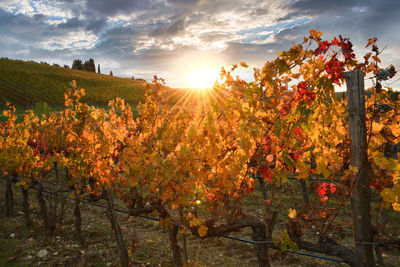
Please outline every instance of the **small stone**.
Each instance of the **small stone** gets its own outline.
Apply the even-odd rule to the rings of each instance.
[[[32,255],[28,255],[27,258],[29,260],[30,260],[34,257]]]
[[[14,238],[15,237],[15,233],[13,233],[9,235],[11,236],[9,237]]]
[[[58,255],[58,252],[55,252],[51,255],[56,256]]]
[[[45,248],[44,250],[40,250],[37,254],[38,257],[41,258],[45,258],[48,254],[48,252]]]
[[[110,263],[107,263],[106,266],[109,267],[113,264]]]

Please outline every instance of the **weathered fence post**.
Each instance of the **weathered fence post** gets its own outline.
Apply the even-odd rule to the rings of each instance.
[[[366,266],[375,266],[372,245],[360,242],[371,242],[371,227],[370,204],[370,176],[367,152],[367,134],[366,125],[365,104],[364,75],[363,71],[359,70],[344,73],[347,85],[349,122],[349,130],[351,141],[350,153],[351,155],[351,165],[358,168],[358,174],[353,177],[350,184],[352,188],[351,193],[351,203],[353,227],[353,234],[355,243],[356,254]]]
[[[14,213],[14,203],[13,198],[12,181],[12,177],[9,175],[7,175],[6,178],[5,196],[6,208],[6,213],[8,216],[12,216]]]
[[[38,187],[37,198],[40,206],[40,210],[43,220],[44,225],[46,229],[48,229],[51,233],[51,229],[48,214],[46,203],[43,197],[43,185],[41,181],[38,181]]]
[[[299,181],[302,193],[303,200],[304,202],[304,204],[308,209],[309,205],[309,199],[308,194],[306,181],[304,179],[300,179]]]
[[[24,187],[26,186],[21,186],[21,190],[23,198],[23,208],[24,216],[26,223],[27,227],[28,226],[32,225],[32,221],[30,217],[29,203],[28,194],[28,189]]]
[[[106,201],[107,207],[106,214],[110,222],[116,238],[118,250],[121,262],[121,266],[125,267],[129,266],[129,257],[128,253],[121,229],[117,221],[115,213],[111,195],[109,191],[108,190],[105,192],[106,196]]]
[[[80,197],[76,188],[73,189],[74,196],[74,200],[75,204],[74,208],[75,224],[75,228],[80,244],[82,248],[87,248],[87,244],[83,235],[82,230],[82,220],[80,206]]]
[[[74,221],[76,233],[82,248],[87,248],[87,244],[83,235],[82,230],[82,220],[80,206],[80,198],[77,190],[74,186],[73,190],[74,198],[74,211],[75,223]],[[71,181],[72,178],[67,167],[65,167],[66,180]],[[56,175],[58,175],[58,171],[56,171]]]

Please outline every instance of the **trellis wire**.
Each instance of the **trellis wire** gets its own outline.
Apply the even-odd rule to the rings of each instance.
[[[265,240],[266,241],[255,241],[233,236],[227,235],[222,235],[222,237],[246,243],[253,244],[274,244],[274,242]],[[372,242],[364,242],[352,241],[348,240],[350,241],[340,241],[340,243],[350,243],[354,244],[355,243],[369,245],[389,245],[391,244]],[[72,199],[54,192],[43,189],[42,191],[45,193],[60,197],[72,201]],[[81,202],[90,205],[106,209],[106,206],[92,202],[84,200],[81,200]],[[138,214],[140,215],[135,215],[135,217],[139,217],[155,221],[159,221],[160,219],[159,218],[145,215],[142,215]],[[116,208],[114,208],[115,211],[121,213],[125,214],[130,215],[129,211]],[[39,190],[39,189],[33,186],[29,187],[35,190]]]
[[[340,184],[340,181],[334,180],[320,180],[308,178],[307,181],[315,182],[320,183],[324,183],[328,182],[333,183]],[[292,174],[288,175],[287,174],[287,179],[290,180],[295,180],[299,181],[300,179],[296,177],[298,175]],[[263,178],[264,180],[264,177],[259,175],[251,175],[252,178]]]
[[[266,240],[264,241],[255,241],[233,236],[227,235],[222,235],[222,237],[240,242],[254,245],[257,244],[274,244],[274,242]],[[295,251],[287,249],[286,252],[294,254],[327,260],[335,262],[344,262],[343,260],[339,259],[316,255],[299,251]],[[347,241],[341,241],[341,243],[355,243],[371,245],[389,245],[382,243],[365,242]],[[64,199],[73,200],[63,195],[61,195],[55,192],[49,191],[44,188],[42,192],[60,197]],[[81,202],[90,205],[105,209],[107,208],[103,205],[91,202],[85,200],[81,200]],[[155,221],[159,221],[159,218],[145,215],[137,215],[135,216]],[[114,208],[115,211],[121,213],[125,214],[130,215],[129,211],[120,209]],[[35,190],[40,190],[32,185],[31,188]]]
[[[256,241],[244,239],[239,237],[235,237],[227,235],[223,235],[222,237],[243,242],[245,243],[254,244],[265,244],[269,243],[272,244],[275,242],[271,241]],[[340,241],[340,243],[349,243],[356,244],[354,243],[369,245],[381,245],[390,246],[391,244],[384,243],[370,242],[363,242],[353,241],[347,240],[349,241]],[[61,195],[56,192],[49,191],[45,189],[42,189],[43,192],[52,195],[60,197],[63,199],[66,199],[72,201],[72,199],[64,195]],[[81,202],[89,205],[99,207],[105,209],[106,209],[106,206],[92,202],[82,199]],[[140,217],[151,220],[155,221],[159,221],[159,218],[145,215],[142,215],[138,214],[140,215],[135,215],[135,217]],[[116,208],[114,208],[115,211],[121,213],[125,214],[130,215],[130,212],[128,210],[124,210]],[[32,185],[29,188],[36,190],[40,190],[39,189]],[[71,191],[73,190],[64,190],[66,192]],[[292,179],[296,179],[298,178],[294,178]]]

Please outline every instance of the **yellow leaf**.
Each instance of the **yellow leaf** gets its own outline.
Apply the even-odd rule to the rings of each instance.
[[[77,86],[76,82],[77,81],[73,80],[70,82],[70,86],[74,88],[78,87]]]
[[[347,129],[344,127],[340,125],[338,125],[336,129],[338,134],[339,134],[344,137],[344,135],[345,137],[347,133]]]
[[[398,203],[393,203],[392,205],[393,209],[397,212],[400,212],[400,204]]]
[[[249,103],[246,102],[242,104],[242,108],[244,112],[250,111],[249,110],[250,108]]]
[[[311,166],[310,165],[306,165],[303,161],[297,161],[296,164],[296,171],[298,174],[298,178],[301,179],[307,179],[307,178],[309,175],[310,170]]]
[[[350,173],[353,175],[357,174],[358,172],[358,168],[355,166],[350,165],[349,168]]]
[[[75,138],[72,134],[68,134],[67,136],[67,140],[70,142],[72,142],[76,139]]]
[[[372,56],[373,59],[379,63],[381,63],[381,61],[379,57],[375,55],[376,56]]]
[[[317,163],[317,167],[316,169],[317,173],[322,173],[325,179],[326,179],[330,176],[330,172],[325,163],[321,160]]]
[[[289,208],[289,210],[288,217],[292,219],[294,219],[297,215],[297,211],[294,209]]]
[[[378,123],[374,122],[373,121],[372,127],[372,131],[375,133],[379,133],[382,129],[383,128],[383,124]]]
[[[202,237],[206,235],[208,230],[208,228],[206,226],[202,225],[201,225],[198,230],[198,233],[200,237]]]

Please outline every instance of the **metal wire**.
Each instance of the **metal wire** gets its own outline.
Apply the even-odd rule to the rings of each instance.
[[[222,237],[250,244],[275,244],[273,243],[275,242],[266,240],[264,241],[256,241],[228,235],[222,235]],[[346,243],[372,245],[389,245],[391,244],[372,242],[366,242],[352,241],[348,240],[350,241],[340,241],[340,243]],[[67,199],[72,201],[72,199],[54,192],[43,189],[42,191],[45,193],[61,197],[64,199]],[[106,209],[107,207],[103,205],[92,202],[91,202],[84,200],[79,200],[83,203],[94,206]],[[159,221],[160,219],[159,218],[145,215],[135,215],[135,217],[139,217],[155,221]],[[124,213],[125,214],[130,215],[129,211],[116,208],[114,208],[115,211],[120,213]],[[39,190],[39,189],[33,186],[29,187],[35,190]]]
[[[269,240],[259,241],[249,240],[244,238],[227,235],[222,235],[222,237],[240,242],[254,245],[259,244],[274,244],[274,242]],[[340,260],[342,259],[331,258],[303,252],[299,251],[293,251],[288,249],[286,252],[294,254],[327,260],[335,262],[340,262],[344,263],[346,261]],[[342,243],[353,243],[371,245],[390,245],[390,244],[370,242],[345,241],[339,242]],[[47,189],[42,189],[42,192],[60,197],[64,199],[73,200],[64,195],[60,195],[59,193],[46,190]],[[81,202],[90,205],[106,209],[106,206],[84,200],[81,200]],[[145,215],[136,215],[139,217],[155,221],[159,221],[159,218]],[[115,208],[113,209],[117,212],[122,213],[129,215],[129,211]],[[29,188],[36,190],[41,190],[33,185]],[[293,178],[296,179],[298,178]],[[71,191],[73,190],[68,190]]]
[[[286,250],[286,252],[293,253],[293,254],[297,254],[311,257],[316,258],[327,260],[335,262],[338,262],[345,263],[345,261],[340,259],[331,258],[323,256],[315,255],[316,254],[311,254],[303,252],[293,252],[295,251]]]
[[[233,236],[227,235],[222,235],[222,237],[233,240],[254,245],[259,244],[275,244],[273,243],[275,242],[266,240],[264,241],[255,241]],[[311,257],[327,260],[337,262],[344,262],[343,260],[332,258],[307,253],[303,252],[288,250],[286,250],[286,252]],[[42,191],[45,193],[61,197],[64,199],[68,199],[72,201],[73,200],[63,195],[43,189]],[[85,200],[81,200],[81,202],[90,205],[102,208],[107,208],[103,205],[91,202]],[[139,217],[155,221],[159,221],[159,218],[150,216],[142,215],[137,215],[137,217]],[[121,213],[128,214],[129,216],[129,211],[114,208],[115,211]],[[35,190],[39,190],[39,189],[33,186],[30,187]]]

